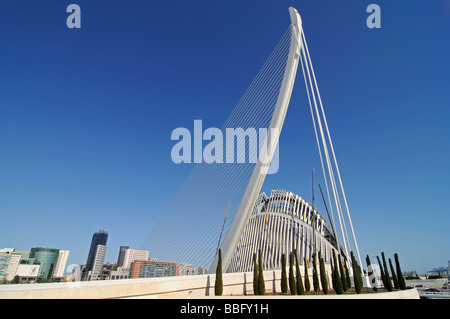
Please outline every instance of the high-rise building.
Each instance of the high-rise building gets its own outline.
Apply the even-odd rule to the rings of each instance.
[[[106,245],[108,237],[108,232],[101,230],[93,234],[93,235],[89,252],[87,260],[86,267],[83,271],[82,280],[101,280],[101,274],[104,260],[106,253]]]
[[[63,276],[69,253],[69,251],[50,248],[35,247],[28,251],[24,251],[8,248],[0,249],[0,279],[4,279],[10,282],[15,276],[19,276],[21,282],[29,282],[50,281],[55,279],[61,279]]]
[[[203,275],[208,273],[208,268],[207,268],[203,266],[199,266],[197,270],[197,274],[199,275]]]
[[[137,260],[132,263],[131,278],[143,278],[156,277],[179,276],[179,264],[172,262],[155,261],[147,260]]]
[[[107,278],[112,280],[117,279],[126,279],[130,278],[131,274],[131,266],[134,261],[141,260],[145,261],[149,259],[148,258],[149,252],[145,250],[141,250],[137,249],[129,248],[129,246],[121,246],[119,250],[119,254],[117,264],[117,268],[110,270]]]
[[[195,275],[196,268],[195,265],[191,264],[181,264],[179,268],[179,276],[184,276]]]
[[[118,259],[117,266],[117,267],[121,267],[123,266],[125,251],[130,247],[128,246],[120,246]]]
[[[21,258],[20,254],[15,254],[14,252],[6,251],[4,252],[0,252],[0,279],[3,280],[9,281],[13,280],[20,262],[20,258]]]
[[[128,268],[130,268],[132,263],[133,262],[137,260],[148,260],[149,252],[150,251],[136,249],[128,248],[124,251],[123,260],[121,267]]]
[[[56,263],[55,268],[53,275],[54,278],[60,278],[64,276],[64,273],[67,261],[69,254],[69,250],[59,250],[59,251]]]

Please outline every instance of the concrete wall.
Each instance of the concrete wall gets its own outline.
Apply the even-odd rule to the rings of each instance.
[[[214,289],[215,275],[199,275],[195,276],[186,276],[159,278],[133,279],[85,282],[38,284],[6,285],[0,285],[0,299],[24,299],[28,298],[51,299],[95,299],[118,298],[201,298],[214,297]],[[223,275],[223,295],[227,298],[232,298],[246,294],[253,295],[253,273],[232,273]],[[400,299],[419,298],[416,289],[396,292],[361,295],[296,296],[298,298],[385,298]],[[281,291],[280,283],[281,271],[266,271],[264,273],[266,293]],[[312,267],[309,274],[312,275]],[[249,295],[243,298],[251,298]],[[280,296],[284,298],[292,296]],[[312,277],[310,281],[312,286]]]

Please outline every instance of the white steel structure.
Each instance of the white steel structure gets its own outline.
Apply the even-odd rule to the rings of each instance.
[[[269,144],[267,155],[270,162],[279,138],[289,104],[298,65],[300,60],[307,92],[323,172],[329,205],[334,224],[333,206],[330,198],[334,197],[334,211],[338,217],[345,256],[350,256],[351,246],[347,228],[349,224],[353,238],[353,242],[361,271],[363,273],[361,260],[342,182],[322,103],[303,30],[300,16],[296,9],[289,7],[291,22],[291,33],[290,46],[282,82],[275,107],[272,116],[269,129],[273,136],[268,136]],[[231,271],[233,267],[229,268],[233,256],[252,212],[253,207],[264,181],[268,169],[267,161],[260,160],[256,165],[227,234],[222,244],[222,267],[227,271]],[[216,256],[210,268],[210,272],[214,272],[217,267],[218,256]],[[345,205],[346,216],[343,214]],[[331,187],[331,197],[330,192],[329,182]]]
[[[301,48],[301,40],[302,26],[300,16],[295,8],[289,7],[291,22],[291,33],[290,46],[284,74],[275,107],[273,113],[266,139],[267,147],[266,159],[257,161],[243,197],[237,210],[234,219],[222,244],[223,264],[223,269],[227,269],[235,249],[246,225],[255,202],[263,184],[264,180],[277,145],[288,107],[295,79]],[[210,268],[210,272],[215,270],[217,266],[217,256]]]
[[[234,253],[228,269],[229,272],[248,272],[253,270],[253,254],[261,250],[264,271],[269,270],[281,269],[281,254],[287,255],[297,249],[299,261],[303,264],[304,259],[313,262],[312,256],[314,252],[321,252],[321,256],[327,264],[332,259],[332,251],[337,249],[335,238],[325,219],[309,202],[297,195],[287,191],[274,189],[268,197],[265,193],[259,194],[250,217]]]
[[[150,258],[185,264],[193,264],[197,267],[208,267],[210,273],[215,273],[217,266],[219,247],[222,253],[222,269],[228,272],[237,267],[229,267],[241,239],[248,224],[270,166],[276,162],[277,146],[288,108],[299,64],[302,68],[324,178],[326,200],[330,215],[330,221],[334,226],[333,236],[336,240],[337,250],[347,257],[356,249],[355,255],[362,266],[339,170],[324,111],[305,38],[300,15],[292,6],[289,10],[291,23],[284,34],[235,107],[220,129],[202,132],[202,129],[194,126],[194,154],[202,154],[201,146],[196,153],[195,148],[202,145],[202,139],[211,141],[205,148],[225,150],[221,161],[203,162],[203,158],[194,158],[195,167],[158,221],[141,248],[150,251]],[[237,161],[228,161],[228,157],[235,157],[234,149],[248,151],[248,157],[253,158],[257,154],[258,161],[241,163]],[[243,132],[242,143],[228,143],[228,129]],[[258,135],[258,139],[244,135],[253,130],[266,130],[267,134]],[[226,140],[216,136],[227,136]],[[227,162],[223,163],[223,158],[227,158]],[[353,239],[353,248],[349,238]]]

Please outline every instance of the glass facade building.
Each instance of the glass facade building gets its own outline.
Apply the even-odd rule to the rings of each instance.
[[[39,271],[36,279],[40,281],[45,280],[51,280],[53,276],[54,271],[58,257],[59,251],[58,249],[46,248],[37,247],[31,249],[30,254],[30,258],[34,259],[36,262],[40,263]]]
[[[87,260],[86,267],[83,271],[82,280],[102,280],[101,272],[106,252],[106,245],[108,237],[108,232],[101,230],[93,234],[93,235],[89,252]]]
[[[120,246],[119,254],[118,258],[117,267],[122,267],[124,263],[124,259],[126,250],[130,247],[128,246]]]
[[[96,262],[97,251],[98,245],[102,245],[106,247],[107,240],[108,238],[108,234],[105,230],[101,230],[95,233],[94,232],[92,239],[90,248],[87,261],[86,268],[88,270],[93,270],[94,263]]]

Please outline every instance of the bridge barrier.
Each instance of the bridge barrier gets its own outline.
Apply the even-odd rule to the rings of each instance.
[[[211,298],[217,298],[214,294],[215,274],[170,277],[98,281],[62,283],[25,284],[13,285],[0,285],[0,299],[101,299],[124,298]],[[223,274],[223,298],[237,298],[241,296],[247,298],[252,297],[244,295],[253,295],[253,272],[235,273]],[[296,296],[300,298],[353,298],[412,299],[418,299],[419,296],[416,289],[386,293],[351,295],[336,295]],[[281,292],[280,280],[282,271],[264,271],[266,293]],[[283,298],[292,296],[280,296]]]

